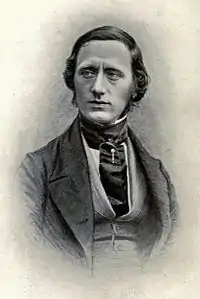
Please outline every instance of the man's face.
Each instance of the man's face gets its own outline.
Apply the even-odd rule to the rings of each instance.
[[[131,94],[136,89],[131,67],[131,54],[124,44],[118,41],[92,41],[81,48],[77,58],[74,80],[75,92],[77,104],[80,111],[88,120],[104,124],[108,124],[113,122],[119,118],[127,105],[130,98]]]

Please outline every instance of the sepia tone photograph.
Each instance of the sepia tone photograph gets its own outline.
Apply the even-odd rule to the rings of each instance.
[[[1,291],[5,298],[26,296],[30,298],[103,298],[198,298],[199,259],[198,255],[199,239],[198,217],[199,213],[199,151],[198,84],[199,24],[197,10],[198,2],[161,3],[155,0],[154,3],[130,1],[100,2],[97,8],[90,0],[83,4],[78,0],[72,4],[56,1],[46,4],[31,3],[32,11],[24,4],[13,13],[12,21],[3,37],[5,48],[4,74],[12,69],[9,82],[5,80],[3,92],[1,127],[2,135],[2,202],[3,216],[1,222],[3,234],[2,261],[4,286]]]

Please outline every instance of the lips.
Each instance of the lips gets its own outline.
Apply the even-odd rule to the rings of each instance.
[[[91,100],[90,102],[89,100],[89,103],[97,105],[110,105],[110,104],[104,101],[98,100],[100,101],[95,100]]]

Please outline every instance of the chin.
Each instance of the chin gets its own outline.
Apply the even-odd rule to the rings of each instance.
[[[85,115],[87,119],[91,121],[92,122],[103,124],[109,124],[113,122],[114,120],[115,122],[115,118],[110,115],[110,114],[103,112],[93,112],[86,115]]]

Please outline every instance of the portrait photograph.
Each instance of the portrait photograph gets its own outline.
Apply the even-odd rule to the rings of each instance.
[[[199,290],[198,282],[200,273],[199,238],[200,127],[199,114],[200,36],[199,1],[121,1],[77,1],[26,2],[21,0],[17,5],[13,0],[6,4],[2,19],[2,88],[1,111],[1,229],[2,233],[1,244],[2,285],[1,292],[4,298],[100,298],[126,299],[164,298],[198,298]],[[14,8],[10,13],[9,4]]]

